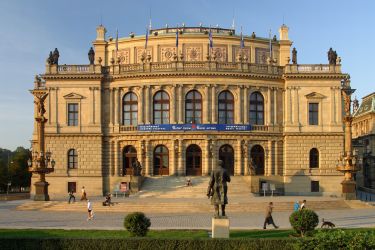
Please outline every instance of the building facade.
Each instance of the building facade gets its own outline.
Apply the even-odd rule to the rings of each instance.
[[[366,189],[372,189],[372,192],[375,192],[375,92],[374,92],[362,98],[362,102],[359,106],[355,100],[354,105],[353,124],[352,128],[353,132],[353,146],[357,149],[358,155],[361,159],[362,163],[362,167],[361,171],[357,175],[357,183],[359,187],[364,188],[368,191],[370,191]]]
[[[47,62],[46,71],[35,84],[35,88],[46,88],[49,94],[47,98],[46,148],[51,151],[56,162],[55,171],[47,177],[51,198],[66,194],[70,188],[85,186],[92,196],[112,191],[121,181],[127,181],[132,173],[131,165],[136,157],[142,163],[144,175],[149,177],[161,175],[208,175],[219,159],[223,160],[225,166],[231,174],[248,176],[252,190],[257,193],[264,182],[275,184],[276,188],[287,195],[299,194],[340,195],[342,176],[336,169],[337,156],[343,151],[343,140],[341,82],[348,75],[341,72],[340,58],[335,58],[328,64],[297,64],[296,50],[291,54],[291,42],[288,37],[288,28],[284,24],[279,31],[279,38],[269,39],[235,34],[235,30],[218,28],[188,27],[151,30],[147,36],[136,36],[132,33],[129,37],[116,39],[106,36],[106,29],[102,26],[97,27],[97,36],[93,44],[95,54],[91,54],[91,63],[87,65],[70,65]]]

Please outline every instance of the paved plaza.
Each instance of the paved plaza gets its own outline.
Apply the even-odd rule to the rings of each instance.
[[[27,200],[20,200],[16,201],[0,201],[0,228],[36,228],[73,229],[100,229],[111,230],[115,229],[119,230],[123,229],[123,219],[127,212],[100,211],[95,213],[95,219],[92,221],[86,221],[87,213],[83,202],[77,202],[81,205],[82,209],[73,211],[62,211],[20,210],[16,208],[33,201]],[[150,213],[145,214],[151,218],[151,229],[211,229],[211,213],[206,212],[200,213]],[[375,209],[368,206],[368,208],[355,209],[349,208],[317,210],[320,219],[330,220],[335,223],[337,227],[353,228],[368,227],[375,227]],[[230,220],[231,229],[261,229],[263,224],[264,216],[264,211],[248,212],[231,212],[229,204],[228,209],[228,216]],[[287,229],[291,227],[288,220],[291,211],[276,211],[273,215],[275,222],[282,229]],[[99,199],[94,205],[99,206]],[[70,205],[66,204],[67,208]],[[281,199],[288,199],[284,197]]]

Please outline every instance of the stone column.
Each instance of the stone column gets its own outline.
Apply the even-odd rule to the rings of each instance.
[[[216,169],[218,157],[218,154],[216,146],[216,141],[212,139],[211,144],[212,142],[212,148],[211,146],[212,153],[211,151],[212,155],[211,162],[211,167],[209,171],[212,172],[215,167]]]
[[[244,124],[249,124],[249,88],[250,87],[246,86],[244,88],[244,95],[243,108]]]
[[[119,147],[119,143],[120,142],[116,141],[114,143],[114,172],[115,172],[114,175],[116,176],[120,176],[122,171],[121,170],[120,166],[119,165],[119,151],[120,151]]]
[[[202,123],[206,124],[209,123],[210,123],[210,108],[209,103],[210,105],[209,96],[209,86],[207,83],[204,88],[205,93],[203,101],[202,100],[203,108],[202,106],[203,111],[202,115],[203,115],[202,119]]]
[[[244,175],[248,175],[250,174],[249,171],[249,145],[247,140],[245,140],[243,145],[244,149],[244,153],[243,157],[244,167],[243,171]]]
[[[243,108],[241,104],[242,104],[242,86],[237,86],[236,93],[237,91],[237,100],[235,100],[235,117],[234,122],[237,124],[243,124],[242,114],[243,112]]]
[[[291,87],[287,87],[286,89],[285,96],[286,105],[285,106],[286,122],[287,125],[290,125],[292,122],[292,113],[291,96]]]
[[[120,92],[119,88],[115,88],[113,89],[114,91],[114,125],[119,126],[119,107],[120,103],[119,105]]]
[[[235,153],[235,158],[234,175],[241,175],[242,171],[242,140],[240,140],[238,139],[237,141]]]
[[[151,161],[153,157],[153,152],[151,148],[150,141],[146,140],[145,143],[145,149],[146,151],[145,156],[146,154],[145,164],[146,166],[145,173],[147,176],[151,176],[153,173],[153,167],[151,163]]]
[[[276,125],[278,124],[277,115],[278,111],[277,104],[277,88],[275,88],[277,87],[273,88],[273,101],[274,99],[273,112],[274,116],[273,120],[273,124]]]
[[[336,120],[338,124],[341,124],[343,122],[342,113],[343,102],[342,99],[343,101],[341,94],[341,89],[342,88],[338,87],[335,89],[337,98],[336,97],[337,111]]]
[[[100,125],[101,123],[101,91],[100,87],[95,87],[93,91],[94,91],[95,113],[95,123]]]
[[[271,125],[271,114],[272,110],[271,93],[271,89],[272,88],[268,87],[267,92],[267,113],[266,117],[267,121],[266,123],[267,125]]]
[[[180,139],[178,141],[178,175],[183,176],[187,173],[186,172],[183,165],[183,152],[184,150],[183,145],[183,141],[184,140]]]
[[[170,175],[177,175],[178,173],[177,165],[178,153],[178,140],[172,140],[172,142],[171,144],[173,148],[172,153],[172,165],[170,169]]]
[[[179,96],[178,100],[179,104],[178,107],[179,105],[179,122],[177,123],[182,124],[184,123],[184,106],[183,102],[184,98],[183,93],[184,95],[183,90],[183,86],[181,83],[179,86]]]
[[[211,97],[212,97],[211,107],[212,119],[211,117],[212,124],[217,124],[218,120],[217,119],[217,103],[216,86],[218,86],[214,84],[213,86],[212,84],[212,93]]]
[[[272,152],[273,154],[272,149],[272,140],[270,140],[268,141],[267,150],[268,148],[267,153],[267,165],[265,170],[265,175],[268,176],[272,175]]]
[[[109,118],[110,124],[108,125],[113,126],[114,122],[114,110],[113,112],[114,107],[113,103],[114,93],[113,89],[109,88]]]
[[[176,97],[175,93],[176,85],[173,85],[171,89],[171,93],[170,108],[170,115],[171,113],[170,122],[171,124],[175,124],[176,122],[176,118],[175,113],[176,115]]]
[[[141,86],[139,90],[139,94],[138,107],[138,124],[144,124],[144,93],[143,94],[144,90],[144,86]]]
[[[95,87],[89,87],[90,93],[91,94],[90,103],[91,108],[90,109],[90,119],[89,123],[91,124],[95,124]]]
[[[204,150],[202,150],[202,165],[203,163],[202,170],[202,175],[208,175],[210,172],[210,158],[211,160],[210,153],[210,140],[206,140],[204,146]]]
[[[295,125],[299,126],[300,122],[299,121],[299,104],[298,91],[298,87],[294,87],[293,90],[294,88],[294,103],[293,107],[294,105],[293,116],[293,121],[294,125]]]
[[[52,121],[51,114],[51,97],[52,99],[51,94],[51,88],[48,88],[48,102],[47,106],[48,114],[47,120],[48,118],[48,124],[50,125]]]
[[[152,109],[151,104],[152,106],[152,102],[150,102],[150,86],[146,86],[145,91],[146,92],[145,95],[145,122],[146,124],[150,124],[151,123],[150,118],[150,109]]]
[[[279,142],[277,139],[275,142],[275,149],[274,156],[275,160],[274,167],[274,174],[275,176],[279,175]]]

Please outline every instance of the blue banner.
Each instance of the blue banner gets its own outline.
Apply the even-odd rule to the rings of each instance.
[[[153,132],[174,131],[251,131],[252,129],[251,125],[235,124],[151,124],[147,125],[138,125],[138,131],[147,132]]]

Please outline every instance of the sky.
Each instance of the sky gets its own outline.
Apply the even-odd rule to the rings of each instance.
[[[139,35],[145,33],[145,28],[149,22],[151,12],[152,27],[161,28],[167,24],[171,27],[183,23],[187,26],[209,25],[230,28],[234,16],[237,32],[242,25],[244,34],[250,35],[254,31],[258,36],[267,37],[270,29],[276,35],[279,28],[284,22],[289,28],[289,37],[298,52],[298,64],[327,64],[327,50],[332,47],[342,59],[342,71],[350,74],[352,87],[356,89],[355,95],[358,99],[375,91],[375,82],[372,77],[373,63],[375,56],[374,44],[375,38],[375,0],[343,0],[285,1],[269,0],[263,1],[243,0],[191,0],[187,1],[169,0],[148,1],[144,0],[100,1],[67,0],[63,1],[31,0],[0,0],[0,148],[14,149],[18,146],[30,147],[30,142],[33,126],[33,99],[28,90],[33,89],[34,75],[44,73],[46,59],[50,50],[58,48],[60,53],[59,64],[88,64],[87,53],[96,35],[96,27],[102,22],[108,31],[106,35],[115,37],[116,29],[119,29],[119,37],[128,36],[131,31]]]

